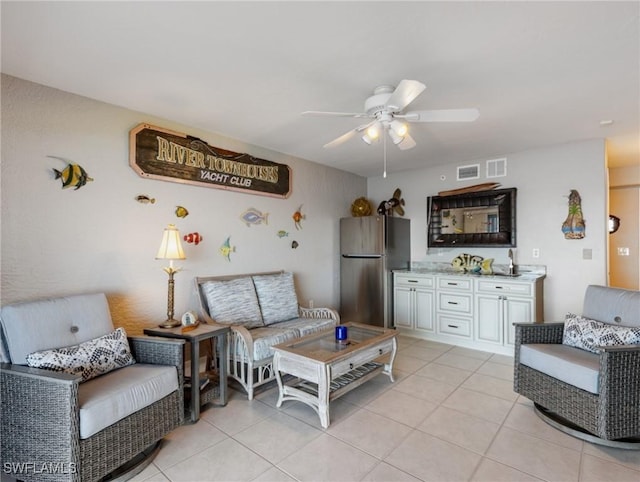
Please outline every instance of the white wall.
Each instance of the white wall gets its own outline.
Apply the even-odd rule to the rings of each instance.
[[[197,307],[192,284],[193,276],[228,274],[283,269],[296,273],[300,303],[313,299],[315,306],[339,307],[338,218],[348,216],[352,200],[367,193],[364,178],[185,126],[7,76],[2,76],[1,269],[0,300],[2,304],[51,296],[100,291],[107,293],[116,325],[137,333],[143,324],[158,323],[166,319],[167,275],[161,270],[168,262],[154,260],[165,225],[175,223],[183,235],[197,230],[205,238],[199,246],[183,243],[188,260],[176,263],[184,269],[176,275],[175,315]],[[289,165],[292,169],[293,189],[288,200],[141,178],[128,164],[130,129],[143,122],[193,135],[218,147]],[[78,190],[62,190],[60,180],[54,180],[52,168],[63,169],[64,163],[46,156],[62,156],[82,165],[95,180]],[[250,206],[269,213],[267,225],[247,227],[238,216]],[[219,254],[219,247],[228,235],[236,249],[229,262]],[[301,204],[306,217],[300,230],[296,230],[291,216]],[[139,193],[155,197],[157,203],[144,205],[133,200]],[[182,220],[174,215],[175,205],[185,205],[191,214]],[[283,228],[290,236],[281,239],[275,234]],[[292,240],[299,241],[298,249],[291,249]]]
[[[390,198],[396,188],[400,188],[406,203],[406,216],[412,220],[412,261],[448,262],[463,251],[493,259],[500,264],[508,262],[506,248],[431,249],[427,254],[426,227],[426,197],[442,191],[490,181],[500,182],[503,188],[517,187],[517,246],[515,250],[516,264],[547,265],[544,294],[546,320],[562,320],[567,311],[581,312],[584,293],[588,284],[606,284],[606,247],[607,189],[604,140],[592,140],[509,154],[494,157],[507,157],[507,177],[485,179],[485,160],[461,162],[457,165],[481,163],[481,178],[473,181],[456,182],[456,165],[444,165],[390,175],[385,180],[381,177],[368,179],[368,196],[377,205],[380,201]],[[581,194],[583,215],[586,221],[586,237],[581,240],[566,240],[560,229],[568,213],[568,196],[571,189],[576,189]],[[592,260],[583,260],[583,249],[592,249]],[[540,250],[540,258],[532,258],[533,247]]]

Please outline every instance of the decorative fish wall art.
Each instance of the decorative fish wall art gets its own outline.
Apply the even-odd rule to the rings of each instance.
[[[293,249],[297,249],[299,247],[299,243],[295,240],[293,240],[291,244],[291,248]]]
[[[176,216],[180,218],[184,218],[189,215],[189,212],[185,207],[181,206],[176,206],[175,213]]]
[[[252,225],[258,225],[264,223],[266,226],[268,223],[268,217],[269,213],[263,213],[257,209],[252,207],[247,209],[240,215],[240,219],[249,227]]]
[[[493,274],[492,267],[493,258],[484,259],[480,256],[463,253],[454,258],[451,263],[454,269],[454,270],[472,273]]]
[[[67,159],[55,156],[47,156],[47,157],[60,160],[67,163],[67,166],[61,171],[57,169],[53,168],[55,179],[61,179],[63,190],[72,187],[77,190],[84,186],[89,182],[93,181],[94,179],[90,177],[84,168],[77,164]]]
[[[219,249],[219,253],[230,262],[231,261],[230,256],[231,253],[236,251],[236,247],[231,245],[230,241],[230,237],[229,235]]]
[[[300,205],[298,209],[293,213],[292,218],[294,222],[295,228],[298,230],[302,229],[302,226],[301,221],[305,219],[306,217],[307,216],[302,213],[302,205]]]
[[[196,246],[201,242],[203,241],[203,237],[197,232],[192,232],[194,233],[189,233],[183,236],[184,241],[190,244],[195,244]]]
[[[288,237],[289,235],[290,234],[286,231],[284,230],[280,230],[275,234],[280,238]]]
[[[571,190],[569,197],[569,212],[567,217],[562,226],[562,232],[564,233],[565,239],[581,239],[585,237],[585,220],[584,222],[581,206],[581,198],[577,190]]]
[[[156,202],[155,198],[151,198],[151,197],[147,195],[142,194],[135,197],[136,201],[142,204],[153,204]]]

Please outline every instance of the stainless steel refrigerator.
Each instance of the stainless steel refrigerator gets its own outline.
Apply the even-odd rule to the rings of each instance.
[[[340,222],[340,245],[341,257],[340,270],[341,274],[340,287],[341,292],[340,305],[340,313],[342,321],[354,321],[388,328],[393,326],[393,312],[392,269],[408,269],[410,265],[410,220],[388,216],[366,216],[362,217],[342,218]]]

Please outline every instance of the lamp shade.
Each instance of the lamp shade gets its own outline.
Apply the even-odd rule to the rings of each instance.
[[[156,256],[156,259],[181,260],[186,259],[180,240],[180,234],[175,225],[169,224],[167,228],[164,229],[161,245]]]

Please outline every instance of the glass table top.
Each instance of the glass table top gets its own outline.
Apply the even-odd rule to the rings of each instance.
[[[341,341],[336,341],[334,329],[328,330],[322,333],[309,335],[294,341],[281,344],[275,347],[286,351],[300,354],[312,358],[325,359],[333,355],[345,353],[379,341],[385,339],[394,337],[396,333],[395,330],[384,329],[360,324],[346,323],[348,334],[347,340]]]

